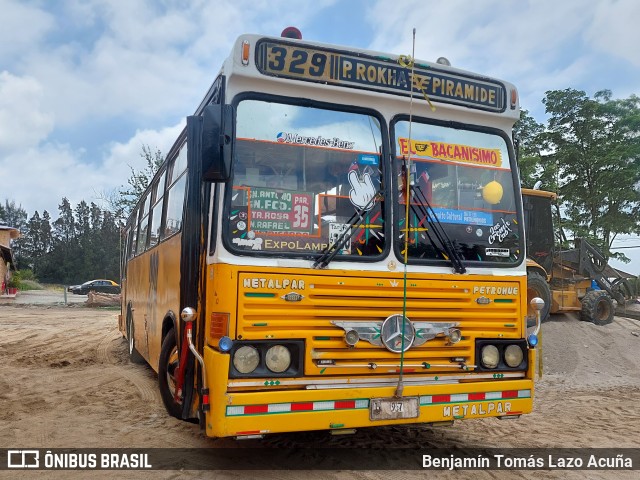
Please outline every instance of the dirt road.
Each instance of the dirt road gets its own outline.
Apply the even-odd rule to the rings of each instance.
[[[91,309],[80,306],[0,305],[0,448],[143,447],[236,447],[234,440],[212,440],[203,436],[196,425],[175,420],[166,414],[158,394],[156,374],[148,367],[128,363],[125,343],[117,329],[117,311]],[[334,437],[317,433],[278,435],[264,441],[269,445],[287,447],[405,447],[409,448],[514,447],[589,447],[640,448],[640,322],[617,316],[609,326],[599,327],[565,315],[554,317],[543,325],[542,341],[544,373],[536,387],[535,412],[516,421],[472,420],[458,422],[452,427],[394,427],[358,431],[354,436]],[[514,478],[584,478],[585,472],[518,471],[514,472],[479,471],[471,472],[374,471],[360,472],[281,472],[216,472],[216,478],[328,478],[387,479],[436,477],[441,478]],[[118,478],[152,478],[201,477],[207,472],[156,472],[118,472]],[[638,472],[600,472],[589,472],[591,478],[636,478]],[[68,478],[72,472],[29,472],[40,478]],[[113,478],[113,472],[77,472],[79,477]],[[0,473],[1,478],[15,478],[6,471]]]

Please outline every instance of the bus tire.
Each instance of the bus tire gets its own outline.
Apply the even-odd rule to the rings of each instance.
[[[159,388],[163,402],[168,413],[174,417],[182,419],[182,403],[176,402],[174,395],[175,391],[175,384],[174,371],[178,368],[179,360],[179,352],[177,346],[175,334],[175,330],[171,329],[167,334],[163,340],[159,359],[158,378]]]
[[[533,323],[535,326],[535,319],[536,311],[531,307],[530,303],[533,298],[538,297],[545,301],[545,305],[541,312],[541,321],[544,322],[548,318],[551,307],[551,303],[552,297],[549,285],[543,276],[539,273],[531,270],[527,275],[527,319],[533,319]]]
[[[615,310],[612,299],[607,292],[599,290],[591,290],[582,298],[581,320],[588,321],[600,326],[610,324],[613,319]]]
[[[126,328],[127,334],[128,348],[129,358],[132,363],[139,364],[144,364],[145,360],[135,347],[134,331],[134,327],[132,315],[130,310],[127,315],[127,323]]]

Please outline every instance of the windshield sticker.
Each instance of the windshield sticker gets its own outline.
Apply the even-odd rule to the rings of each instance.
[[[368,154],[362,154],[358,155],[358,164],[360,165],[364,165],[377,166],[379,161],[379,159],[378,155]]]
[[[335,244],[339,241],[342,236],[343,240],[346,236],[342,250],[340,249],[339,253],[345,255],[351,254],[351,244],[350,240],[351,234],[351,228],[349,224],[337,223],[329,223],[329,244],[331,245]]]
[[[502,217],[499,222],[498,222],[490,228],[488,241],[490,245],[496,242],[502,242],[512,231],[511,226],[511,222],[505,221]]]
[[[320,136],[322,135],[314,136],[303,136],[296,133],[283,132],[279,132],[276,137],[277,142],[280,143],[315,146],[351,150],[355,147],[355,142],[346,141],[337,137],[329,138]]]
[[[510,250],[507,248],[486,248],[485,251],[486,256],[503,257],[507,258],[510,257]]]
[[[267,250],[288,251],[295,252],[323,252],[328,246],[328,244],[319,239],[317,240],[313,239],[307,240],[293,239],[289,238],[285,239],[269,238],[264,238],[264,249]]]
[[[254,187],[250,191],[249,195],[251,211],[251,230],[272,232],[312,233],[312,216],[313,194],[305,192],[287,191],[276,190],[267,188],[258,188]]]
[[[491,213],[475,211],[458,210],[441,208],[432,208],[441,223],[466,224],[487,226],[491,225],[493,218]]]
[[[411,154],[421,157],[426,157],[446,161],[451,161],[481,165],[493,167],[502,167],[502,161],[501,151],[498,149],[492,149],[440,142],[411,140]],[[400,153],[406,156],[409,152],[409,139],[402,137],[397,139],[400,146]]]
[[[349,194],[350,201],[356,208],[368,211],[374,207],[376,203],[374,199],[376,195],[376,190],[372,182],[370,174],[367,172],[362,175],[355,169],[350,169],[348,176],[348,180],[351,187]]]
[[[263,246],[263,239],[261,238],[248,239],[242,238],[233,238],[232,241],[235,245],[242,247],[248,247],[254,250],[262,250]]]

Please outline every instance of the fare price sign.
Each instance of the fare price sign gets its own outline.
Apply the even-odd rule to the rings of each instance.
[[[285,191],[266,188],[251,188],[250,199],[251,231],[278,232],[311,233],[312,229],[312,217],[313,195],[307,192]]]
[[[488,111],[503,112],[506,107],[506,88],[502,83],[491,79],[440,70],[428,65],[415,64],[414,71],[400,64],[396,58],[387,58],[299,44],[291,44],[281,41],[263,39],[256,45],[256,67],[262,74],[286,78],[372,90],[398,95],[414,95],[417,99],[427,95],[430,99]]]

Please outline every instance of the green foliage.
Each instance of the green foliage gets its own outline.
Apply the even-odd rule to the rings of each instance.
[[[23,235],[11,244],[18,267],[33,277],[21,277],[21,283],[34,282],[37,286],[36,277],[46,283],[74,284],[97,278],[104,278],[116,280],[120,278],[120,265],[121,229],[122,221],[127,218],[164,160],[160,150],[152,151],[149,146],[143,145],[141,156],[147,165],[140,172],[131,167],[131,176],[127,181],[127,185],[120,188],[117,192],[103,199],[109,208],[104,210],[94,203],[87,204],[83,199],[75,207],[64,197],[58,207],[58,218],[53,220],[46,210],[40,215],[37,211],[27,220],[27,212],[7,199],[4,205],[0,204],[0,223],[18,228]]]
[[[534,118],[530,116],[528,111],[523,109],[520,118],[514,126],[513,133],[518,149],[518,164],[520,172],[522,186],[528,188],[533,188],[538,181],[542,182],[544,189],[553,191],[555,182],[554,167],[546,162],[543,152],[546,147],[544,134],[545,130],[544,125],[537,122]]]
[[[37,278],[48,283],[74,284],[97,278],[119,279],[120,235],[120,227],[111,212],[102,210],[92,202],[89,206],[83,200],[73,209],[68,199],[63,198],[59,206],[59,216],[52,224],[48,212],[44,212],[42,216],[36,211],[30,219],[24,232],[25,246],[18,261],[19,265],[30,268],[32,277],[23,280],[33,280]]]
[[[0,204],[0,224],[6,225],[14,228],[21,229],[25,226],[27,215],[26,211],[23,209],[21,205],[16,205],[14,201],[5,200],[5,205]]]
[[[131,175],[127,181],[127,185],[123,185],[116,191],[106,195],[104,199],[108,205],[109,209],[115,218],[119,221],[125,221],[129,216],[133,209],[164,161],[164,157],[162,153],[158,148],[153,152],[148,145],[143,145],[141,156],[145,161],[145,167],[139,171],[128,165],[131,171]]]
[[[10,282],[8,286],[17,288],[24,291],[29,290],[41,290],[44,288],[38,282],[32,270],[28,269],[15,271]]]
[[[35,275],[32,270],[28,269],[22,269],[24,270],[19,270],[14,273],[14,277],[21,281],[29,280],[30,281],[37,281],[37,279]]]
[[[0,204],[0,224],[9,226],[17,229],[24,233],[27,217],[27,212],[23,209],[21,205],[16,205],[14,201],[10,202],[7,198],[4,205]],[[11,241],[11,245],[15,259],[19,257],[24,247],[25,239],[21,237]]]
[[[550,116],[544,137],[547,161],[556,165],[558,182],[557,189],[562,210],[564,227],[577,237],[584,237],[597,246],[608,256],[616,257],[623,261],[627,258],[621,253],[611,254],[610,246],[618,234],[640,233],[640,119],[640,98],[634,95],[627,99],[612,100],[610,91],[605,90],[598,92],[591,99],[582,91],[566,89],[547,92],[543,101]]]

